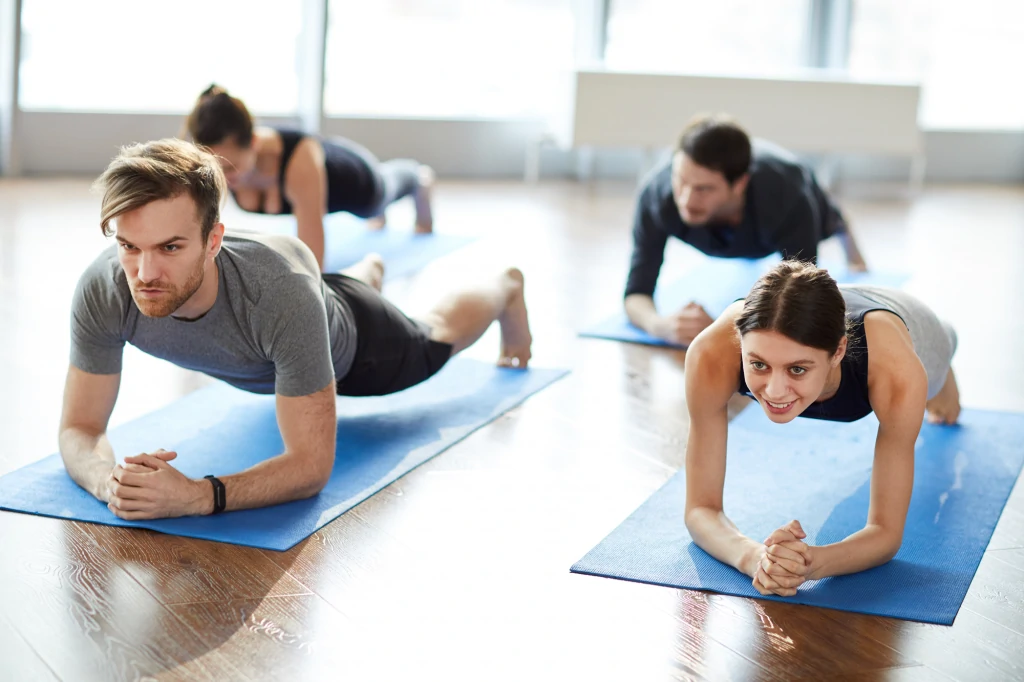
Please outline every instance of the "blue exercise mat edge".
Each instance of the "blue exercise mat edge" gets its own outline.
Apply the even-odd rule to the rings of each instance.
[[[1024,452],[1009,457],[1004,453],[1012,447],[1003,447],[1003,459],[998,463],[1009,464],[998,495],[988,499],[992,503],[998,502],[998,510],[985,520],[985,534],[974,538],[980,542],[971,550],[975,554],[966,565],[970,570],[968,578],[963,579],[964,571],[949,571],[952,576],[941,595],[947,603],[945,609],[939,604],[930,610],[922,606],[909,616],[905,605],[899,608],[899,599],[891,599],[886,610],[876,606],[861,608],[854,604],[840,604],[833,600],[828,603],[816,603],[813,599],[822,593],[801,592],[794,597],[763,596],[753,591],[748,578],[734,569],[718,562],[696,546],[685,531],[685,549],[691,556],[695,553],[716,567],[717,572],[724,577],[720,582],[740,580],[744,587],[741,592],[702,584],[680,584],[688,581],[682,579],[672,582],[666,579],[628,575],[629,558],[646,562],[642,549],[638,552],[636,545],[623,550],[623,535],[628,535],[627,526],[641,527],[640,536],[656,537],[657,533],[646,533],[651,524],[643,522],[652,516],[646,513],[668,494],[674,494],[679,508],[679,523],[681,523],[685,494],[685,469],[680,469],[661,485],[569,569],[573,573],[680,589],[696,590],[747,598],[761,599],[826,608],[857,613],[944,625],[951,625],[961,607],[998,523],[1024,466]],[[908,516],[908,527],[905,532],[903,546],[893,561],[865,572],[830,578],[817,584],[823,584],[828,581],[864,581],[871,572],[903,570],[903,565],[909,562],[903,553],[910,543],[908,533],[912,532],[913,515],[925,506],[920,501],[921,494],[915,477],[915,490]],[[1024,415],[1015,412],[992,410],[964,410],[963,416],[970,421],[978,420],[989,425],[995,420],[1015,423],[1009,427],[1016,431],[1024,430]],[[602,549],[612,545],[612,552],[628,552],[629,556],[610,561],[600,555]],[[959,429],[963,427],[944,427],[925,424],[923,428],[940,429]],[[846,533],[841,533],[826,540],[833,543]],[[929,564],[921,570],[935,570],[935,564]],[[668,568],[658,568],[664,574],[671,572]],[[875,573],[887,580],[891,575]],[[983,469],[987,472],[989,463],[983,462]],[[944,600],[931,599],[929,605]],[[939,510],[946,503],[940,498]],[[751,435],[757,435],[757,429],[751,429]],[[825,593],[824,600],[834,595],[834,590],[832,595]],[[857,588],[863,593],[863,586],[858,584]],[[970,498],[971,503],[978,504],[976,499]],[[915,458],[929,455],[918,453]],[[816,583],[807,583],[812,589]],[[970,519],[973,528],[975,519]],[[956,435],[957,431],[946,432]]]
[[[447,369],[454,365],[473,365],[487,368],[497,374],[506,373],[513,377],[527,377],[527,384],[531,375],[536,379],[530,386],[502,399],[499,405],[485,418],[481,419],[443,443],[438,448],[395,476],[384,476],[371,485],[358,491],[356,500],[286,545],[226,538],[224,528],[215,526],[240,514],[269,514],[278,508],[309,502],[304,500],[260,508],[227,513],[223,515],[132,522],[119,519],[111,515],[110,519],[82,519],[73,514],[48,513],[11,505],[4,490],[5,478],[9,484],[12,476],[30,474],[33,469],[44,470],[56,462],[66,483],[88,499],[88,503],[97,506],[92,511],[102,508],[104,514],[108,513],[104,506],[75,485],[59,462],[60,454],[53,454],[0,476],[0,510],[74,521],[131,528],[141,528],[181,536],[278,551],[286,551],[386,487],[521,404],[530,397],[568,375],[571,371],[563,369],[531,368],[519,375],[519,370],[495,367],[490,364],[464,358],[456,358],[448,363]],[[160,409],[121,425],[116,429],[127,428],[137,421],[171,410],[205,391],[226,391],[244,393],[219,382],[184,397]],[[199,525],[213,525],[216,532],[208,533],[201,529],[188,532],[181,532],[170,527],[178,521],[195,522]],[[244,394],[251,399],[261,399],[267,397]],[[430,381],[420,385],[429,386]]]

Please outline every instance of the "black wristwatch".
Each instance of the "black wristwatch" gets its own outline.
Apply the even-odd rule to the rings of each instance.
[[[212,475],[207,475],[203,478],[209,479],[213,487],[213,497],[214,503],[213,514],[217,514],[223,512],[226,506],[226,489],[224,485],[219,479]]]

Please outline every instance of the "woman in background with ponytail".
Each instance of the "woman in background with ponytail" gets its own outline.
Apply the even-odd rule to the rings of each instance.
[[[324,260],[324,214],[346,212],[369,220],[371,229],[384,228],[384,211],[391,203],[408,196],[414,197],[416,215],[416,233],[432,232],[431,191],[434,177],[431,168],[412,160],[402,158],[381,163],[370,151],[352,141],[341,138],[324,139],[286,128],[256,126],[244,103],[219,86],[212,85],[201,94],[187,120],[187,132],[195,143],[206,147],[219,157],[231,192],[240,208],[250,212],[270,214],[293,214],[297,220],[298,236],[313,252],[322,269]]]

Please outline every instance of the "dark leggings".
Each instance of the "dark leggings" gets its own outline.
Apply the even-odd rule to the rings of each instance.
[[[371,215],[380,215],[391,204],[403,198],[414,194],[419,186],[419,163],[411,159],[394,159],[379,164],[377,169],[381,182],[381,190],[380,199],[375,210]]]
[[[386,207],[398,200],[414,194],[419,186],[419,162],[409,159],[398,159],[380,162],[372,152],[356,142],[343,138],[333,137],[322,141],[328,185],[328,213],[347,212],[362,218],[368,218],[380,215]]]

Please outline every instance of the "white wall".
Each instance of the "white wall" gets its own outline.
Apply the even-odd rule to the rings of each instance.
[[[20,114],[18,139],[22,171],[24,175],[94,175],[102,171],[123,145],[179,135],[184,124],[186,114],[138,114],[43,112],[24,111]],[[297,121],[280,120],[274,121],[297,126]]]
[[[535,139],[544,131],[541,121],[438,120],[331,118],[324,121],[322,129],[326,135],[339,135],[353,139],[367,147],[381,159],[411,157],[431,165],[440,176],[459,177],[522,177],[527,140]],[[565,154],[560,154],[550,167],[551,173],[562,174],[566,173]]]
[[[352,137],[382,158],[409,156],[430,164],[444,177],[521,178],[526,144],[543,129],[539,121],[454,121],[391,119],[331,119],[323,122],[324,133]],[[28,111],[21,114],[19,141],[22,169],[26,175],[99,174],[122,144],[178,134],[185,115],[131,114],[91,114]],[[1024,182],[1024,131],[1000,132],[950,132],[934,131],[925,133],[925,146],[928,157],[927,180],[938,181]],[[841,165],[841,178],[845,183],[866,180],[905,180],[907,172],[907,161],[879,159],[847,159]],[[593,155],[596,177],[635,178],[642,155],[634,150],[600,150]],[[551,149],[542,154],[542,177],[565,177],[575,169],[575,154]],[[296,121],[272,121],[299,125]]]
[[[929,181],[950,182],[960,181],[971,182],[1024,182],[1024,131],[982,132],[929,131],[925,133],[925,150],[928,165],[926,177]],[[904,160],[880,160],[852,159],[842,163],[841,176],[847,180],[872,179],[886,180],[906,177],[909,162]]]

